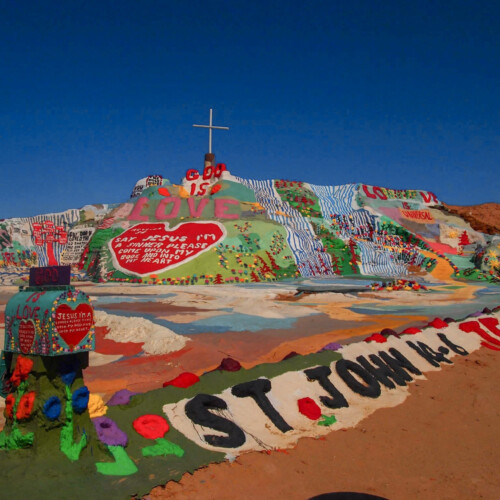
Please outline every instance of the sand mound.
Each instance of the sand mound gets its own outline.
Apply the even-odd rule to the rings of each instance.
[[[110,314],[103,311],[94,310],[96,326],[103,326],[108,328],[109,330],[105,337],[116,342],[130,342],[143,343],[143,350],[146,354],[157,355],[165,354],[182,349],[190,338],[179,335],[167,328],[156,324],[146,319],[139,317],[127,317]]]

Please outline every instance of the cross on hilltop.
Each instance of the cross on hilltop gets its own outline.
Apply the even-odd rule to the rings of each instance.
[[[212,123],[213,114],[213,110],[211,107],[210,111],[209,120],[209,125],[203,125],[193,124],[193,127],[202,128],[208,128],[209,130],[209,145],[208,154],[212,155],[212,130],[215,129],[225,130],[229,130],[229,127],[218,126],[214,126]]]

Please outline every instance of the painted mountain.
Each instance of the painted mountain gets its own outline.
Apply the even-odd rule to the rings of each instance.
[[[429,272],[442,279],[453,277],[500,282],[500,236],[476,231],[466,220],[446,208],[433,193],[419,190],[396,190],[362,184],[323,186],[296,181],[278,180],[250,180],[231,175],[222,164],[206,166],[204,171],[189,170],[179,186],[158,175],[149,176],[137,182],[129,199],[120,204],[87,206],[58,213],[0,221],[0,279],[3,284],[26,281],[30,266],[72,265],[74,278],[103,282],[122,282],[184,285],[265,282],[301,277],[365,276],[374,278],[424,276]]]

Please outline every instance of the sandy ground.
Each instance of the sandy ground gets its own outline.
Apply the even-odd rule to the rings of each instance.
[[[378,410],[354,428],[330,433],[326,438],[300,440],[295,449],[269,453],[250,453],[242,456],[232,463],[213,464],[190,475],[186,474],[179,483],[171,482],[162,487],[155,488],[147,498],[245,499],[268,498],[306,499],[320,494],[345,491],[378,495],[392,500],[432,498],[445,499],[500,498],[500,477],[497,472],[500,461],[500,449],[498,445],[500,396],[497,386],[500,375],[499,353],[482,348],[465,358],[455,359],[454,365],[446,366],[440,371],[427,374],[427,379],[410,385],[410,397],[401,406]]]

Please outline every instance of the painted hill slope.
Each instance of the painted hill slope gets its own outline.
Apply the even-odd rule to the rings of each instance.
[[[497,280],[499,271],[500,237],[475,230],[456,210],[453,214],[432,192],[417,190],[396,190],[362,184],[322,186],[297,181],[277,180],[251,180],[231,175],[222,164],[208,165],[202,173],[190,169],[180,184],[176,185],[159,175],[150,176],[137,182],[129,199],[120,204],[106,205],[90,205],[60,213],[0,221],[0,275],[3,282],[11,282],[25,275],[31,265],[71,264],[79,277],[99,282],[110,281],[168,284],[207,284],[264,282],[300,277],[366,276],[377,277],[407,277],[429,273],[439,266],[441,277],[446,274],[477,279]]]

